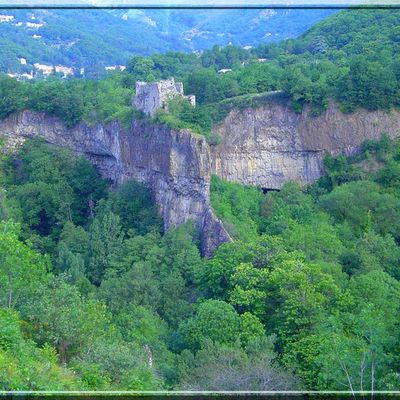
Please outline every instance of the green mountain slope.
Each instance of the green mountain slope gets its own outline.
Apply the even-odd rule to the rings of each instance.
[[[8,16],[12,17],[13,21],[0,23],[0,71],[7,72],[30,71],[33,64],[62,65],[70,67],[88,67],[99,64],[106,66],[123,64],[134,54],[149,54],[170,51],[194,51],[212,47],[214,44],[225,45],[231,42],[240,46],[255,45],[261,42],[271,42],[299,35],[313,24],[331,13],[329,10],[297,11],[217,10],[213,11],[167,10],[131,11],[117,10],[38,10],[33,12],[26,10],[0,10],[0,21]],[[27,59],[27,66],[21,65],[19,58]]]

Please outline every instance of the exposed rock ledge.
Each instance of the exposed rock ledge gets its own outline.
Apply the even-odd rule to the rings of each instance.
[[[50,143],[71,148],[78,153],[85,154],[87,158],[97,165],[102,175],[118,184],[131,178],[145,183],[152,189],[166,228],[178,225],[191,219],[196,222],[202,235],[202,253],[208,257],[218,245],[231,239],[221,223],[213,213],[210,203],[210,174],[214,173],[227,180],[274,189],[279,189],[287,180],[294,180],[304,184],[316,180],[323,172],[323,158],[325,154],[354,153],[365,139],[379,139],[384,132],[395,138],[400,136],[400,111],[372,112],[359,110],[351,114],[342,114],[337,105],[333,104],[321,116],[313,117],[307,107],[301,114],[294,113],[289,104],[272,103],[258,108],[241,111],[233,110],[221,123],[214,127],[214,134],[221,137],[222,143],[210,149],[204,138],[185,130],[178,131],[143,120],[134,120],[130,129],[125,131],[117,121],[107,125],[98,124],[92,127],[82,124],[68,130],[57,118],[38,113],[27,111],[0,122],[0,136],[6,137],[11,146],[29,137],[40,136]]]
[[[145,183],[152,189],[164,221],[165,229],[179,225],[191,219],[198,224],[202,237],[202,253],[206,256],[211,255],[214,249],[224,242],[231,240],[220,221],[215,216],[211,207],[209,194],[211,167],[209,147],[204,138],[185,130],[176,131],[164,126],[152,124],[143,120],[134,120],[131,129],[127,132],[117,121],[107,125],[98,124],[94,126],[88,126],[83,123],[69,130],[56,118],[40,113],[25,111],[20,114],[0,121],[0,135],[6,138],[8,145],[12,146],[23,141],[27,138],[39,136],[43,138],[49,143],[70,148],[79,154],[83,154],[98,167],[102,176],[118,184],[132,178]]]
[[[227,180],[272,189],[279,189],[289,179],[305,184],[313,182],[323,174],[323,159],[326,153],[334,155],[341,153],[352,154],[358,151],[362,142],[367,139],[379,139],[384,132],[394,138],[400,136],[400,114],[398,110],[389,112],[358,110],[350,114],[341,113],[337,104],[331,104],[327,111],[317,117],[312,116],[309,108],[305,108],[301,114],[296,114],[288,103],[271,103],[264,106],[242,111],[234,110],[219,124],[214,127],[213,133],[221,138],[221,144],[212,147],[212,172]]]

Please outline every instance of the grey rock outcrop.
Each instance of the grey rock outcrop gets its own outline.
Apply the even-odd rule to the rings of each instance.
[[[395,138],[400,136],[400,111],[387,112],[359,110],[351,114],[343,114],[336,104],[332,104],[321,116],[313,117],[308,107],[300,114],[294,113],[289,104],[279,102],[240,111],[234,110],[220,123],[213,128],[213,133],[221,138],[221,143],[210,147],[204,138],[187,130],[175,130],[140,119],[132,121],[131,129],[124,129],[118,122],[89,126],[83,123],[69,130],[58,119],[44,114],[27,111],[0,121],[0,135],[7,139],[6,145],[13,146],[31,137],[40,136],[50,143],[70,148],[79,154],[83,154],[97,166],[102,176],[119,184],[131,178],[145,183],[151,188],[167,229],[190,220],[195,221],[201,233],[203,255],[209,256],[220,244],[231,240],[221,221],[215,216],[210,203],[210,177],[213,172],[226,180],[278,190],[289,179],[303,184],[310,183],[320,177],[323,172],[323,158],[327,152],[335,155],[342,153],[351,154],[357,152],[365,139],[379,139],[384,132]]]
[[[361,109],[349,114],[342,113],[337,104],[332,103],[326,111],[317,117],[312,116],[310,108],[306,107],[300,115],[295,113],[289,103],[271,103],[260,107],[246,109],[242,111],[234,110],[220,123],[214,127],[213,133],[220,138],[220,144],[212,147],[212,172],[227,180],[244,184],[260,186],[264,188],[279,189],[286,181],[291,180],[304,184],[313,182],[323,174],[323,158],[328,153],[335,155],[342,153],[350,155],[356,153],[365,139],[379,139],[384,132],[393,137],[400,137],[400,111],[394,110],[389,112],[377,111],[371,112]]]
[[[71,129],[67,129],[57,118],[34,112],[26,111],[18,115],[10,117],[0,122],[0,136],[6,137],[6,145],[13,146],[31,137],[42,137],[49,143],[70,148],[79,154],[83,154],[97,166],[102,176],[118,184],[130,179],[143,182],[151,188],[164,221],[165,230],[193,219],[200,229],[203,255],[208,256],[222,243],[231,240],[222,223],[215,217],[210,204],[210,168],[211,164],[209,148],[204,138],[185,130],[176,131],[164,126],[153,124],[145,120],[134,120],[130,129],[125,131],[117,121],[107,125],[98,124],[92,127],[82,123]]]

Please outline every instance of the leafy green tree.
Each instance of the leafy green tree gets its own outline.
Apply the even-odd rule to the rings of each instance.
[[[24,236],[30,238],[40,250],[54,253],[57,241],[65,223],[69,221],[78,224],[84,224],[87,218],[92,215],[96,203],[105,193],[106,183],[99,176],[95,168],[82,158],[76,158],[70,151],[45,144],[43,140],[36,140],[26,141],[16,154],[12,154],[7,161],[11,167],[7,179],[14,184],[9,189],[9,198],[16,202],[21,211]]]
[[[67,178],[73,190],[72,219],[76,224],[84,224],[88,217],[93,217],[95,206],[100,199],[106,196],[107,182],[101,179],[97,170],[83,157],[78,157],[75,161]]]
[[[266,305],[269,273],[268,269],[260,268],[256,268],[250,263],[242,263],[235,268],[234,272],[230,278],[230,282],[233,287],[230,293],[229,299],[231,304],[235,305],[240,311],[250,311],[259,318],[264,318]]]
[[[373,271],[367,274],[354,278],[351,282],[350,290],[354,298],[350,313],[342,313],[340,321],[335,321],[333,316],[329,336],[324,343],[324,347],[320,354],[318,361],[322,367],[320,377],[323,381],[319,385],[327,387],[343,387],[347,390],[378,390],[384,387],[385,376],[391,373],[393,360],[390,354],[397,341],[396,329],[398,324],[396,316],[398,305],[399,287],[397,281],[380,271]],[[332,343],[328,346],[328,340]]]
[[[144,235],[153,230],[161,233],[162,227],[162,222],[157,209],[154,203],[153,197],[150,190],[141,183],[133,181],[128,181],[120,186],[118,189],[110,193],[107,201],[100,203],[96,212],[100,213],[110,211],[119,216],[121,221],[121,225],[124,231],[134,235]]]
[[[15,202],[15,199],[9,199],[7,195],[7,191],[5,189],[1,188],[0,189],[0,221],[10,220],[11,219],[15,221],[21,221],[20,209],[17,202]]]
[[[116,215],[110,212],[101,217],[96,217],[90,227],[89,236],[89,250],[88,275],[93,283],[97,285],[101,283],[103,277],[112,260],[120,253],[124,235],[120,223],[120,218]]]
[[[261,191],[256,188],[246,187],[234,183],[226,182],[213,175],[211,185],[211,202],[217,214],[223,221],[232,236],[245,240],[255,236],[259,230],[260,220],[259,216],[260,212],[260,208],[263,202],[263,196]]]
[[[218,101],[223,99],[224,93],[221,89],[221,79],[215,71],[211,69],[202,68],[193,72],[188,79],[187,87],[187,91],[196,95],[196,98],[199,104],[210,103]]]
[[[101,336],[103,332],[107,332],[107,326],[109,325],[111,316],[103,304],[95,300],[84,300],[77,288],[66,283],[59,279],[55,279],[50,284],[46,293],[38,298],[31,307],[29,318],[36,327],[36,335],[38,343],[47,343],[56,348],[60,359],[60,363],[64,364],[81,351],[97,337]]]
[[[80,357],[79,364],[87,371],[93,371],[91,376],[96,376],[95,372],[97,367],[101,377],[105,378],[105,382],[111,382],[111,387],[123,387],[129,390],[143,390],[158,389],[161,385],[156,375],[156,371],[149,364],[148,356],[145,350],[134,343],[128,343],[114,337],[97,337],[85,348]]]
[[[219,300],[206,300],[198,306],[197,314],[185,323],[180,328],[185,342],[191,349],[196,350],[204,346],[207,340],[217,343],[224,344],[233,344],[239,339],[240,333],[240,316],[237,314],[232,305]]]
[[[74,223],[67,221],[64,225],[62,230],[60,234],[60,238],[58,244],[59,248],[62,245],[66,247],[70,251],[74,254],[80,254],[84,258],[86,257],[88,249],[89,243],[89,235],[87,231],[83,227],[74,225]]]
[[[248,346],[252,343],[262,339],[265,335],[265,330],[263,325],[259,319],[255,316],[248,312],[244,312],[246,313],[241,314],[241,329],[240,340],[243,345]]]
[[[70,89],[70,87],[60,80],[52,80],[45,82],[41,82],[37,84],[28,101],[28,107],[38,111],[41,111],[60,117],[67,127],[73,127],[79,122],[80,122],[84,113],[84,105],[82,101],[82,97],[76,92]]]
[[[40,294],[48,280],[47,273],[49,266],[49,259],[37,253],[28,246],[19,240],[20,226],[10,221],[5,222],[0,222],[0,292],[0,303],[2,307],[22,309],[34,300],[34,298]]]
[[[396,91],[397,82],[394,74],[389,65],[385,65],[380,62],[368,60],[365,56],[355,56],[350,61],[349,72],[339,86],[339,90],[343,94],[339,95],[348,109],[352,109],[361,105],[371,110],[380,109],[387,109],[395,102],[394,98]]]
[[[239,391],[243,390],[260,391],[278,391],[298,389],[299,385],[295,378],[289,373],[281,370],[274,362],[275,355],[271,338],[266,338],[257,342],[253,342],[250,348],[246,352],[237,347],[228,347],[224,345],[208,343],[207,346],[200,350],[188,366],[189,371],[183,382],[183,388],[191,390],[207,390],[212,391],[216,390]]]
[[[262,268],[268,266],[271,261],[276,254],[284,251],[284,245],[281,238],[263,235],[250,242],[246,242],[238,241],[221,245],[216,251],[212,259],[207,262],[200,268],[195,270],[196,278],[196,282],[200,289],[203,290],[205,296],[221,299],[227,301],[233,286],[231,278],[240,264],[245,263],[249,263],[256,268]]]
[[[144,81],[150,80],[150,75],[154,67],[154,61],[150,58],[139,56],[135,56],[127,63],[127,71],[135,76],[139,80],[146,80]]]
[[[340,186],[330,193],[322,197],[320,201],[321,207],[329,213],[338,222],[345,222],[349,224],[357,235],[359,235],[368,228],[369,221],[372,219],[372,225],[375,230],[382,234],[391,234],[397,238],[397,232],[394,228],[399,217],[400,203],[397,198],[392,195],[380,192],[380,188],[375,183],[366,181],[360,182],[353,182]]]
[[[110,270],[107,274],[101,285],[100,295],[105,299],[111,310],[115,312],[125,308],[127,302],[137,305],[149,306],[153,309],[156,309],[160,302],[159,283],[155,278],[152,264],[145,260],[132,263],[127,270],[118,274],[115,270]],[[128,255],[119,261],[119,266],[127,265],[129,258],[129,252]],[[127,249],[130,244],[127,244]]]
[[[341,254],[344,250],[344,247],[341,241],[338,233],[333,226],[329,222],[325,214],[319,213],[311,225],[301,225],[295,222],[289,222],[288,227],[282,235],[285,243],[285,247],[289,250],[299,250],[303,252],[310,261],[322,260],[330,262],[338,261]]]
[[[4,75],[0,75],[0,97],[2,100],[0,106],[0,118],[2,119],[12,114],[22,110],[26,103],[26,95],[25,88],[23,84],[14,79]]]
[[[266,323],[267,328],[271,329],[278,335],[278,343],[284,351],[289,353],[288,347],[301,338],[305,337],[329,315],[335,312],[339,305],[346,300],[338,285],[331,275],[323,271],[319,264],[306,264],[294,254],[281,260],[278,259],[275,267],[271,272],[269,279],[269,292],[266,309],[267,318]]]
[[[30,390],[72,390],[83,389],[85,386],[74,373],[72,370],[60,367],[57,363],[57,356],[55,350],[49,346],[39,347],[32,341],[25,338],[22,329],[23,324],[18,313],[10,309],[4,308],[0,308],[0,389],[3,391],[15,390],[13,391]]]
[[[200,269],[203,264],[196,241],[197,237],[197,230],[193,225],[189,223],[168,232],[164,236],[162,242],[162,246],[164,253],[163,257],[158,266],[158,270],[157,275],[160,282],[160,289],[162,293],[162,300],[160,313],[163,317],[172,327],[176,328],[181,321],[189,317],[192,311],[192,307],[193,299],[198,296],[197,290],[194,285],[194,279],[195,270]]]

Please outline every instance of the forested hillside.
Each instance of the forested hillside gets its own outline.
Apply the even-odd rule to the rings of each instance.
[[[400,286],[400,253],[398,227],[400,220],[399,172],[400,168],[400,145],[383,136],[382,141],[365,143],[362,154],[356,158],[330,158],[326,160],[327,176],[304,190],[290,182],[279,192],[264,194],[257,189],[224,182],[215,177],[212,184],[212,204],[236,241],[221,246],[210,260],[200,258],[196,231],[190,224],[164,233],[150,194],[141,184],[131,182],[114,191],[83,158],[77,158],[68,151],[50,147],[39,141],[26,142],[17,153],[3,157],[1,171],[0,228],[0,386],[1,390],[58,389],[138,389],[282,390],[286,389],[383,390],[399,388],[398,369]]]
[[[230,43],[240,46],[254,46],[261,42],[270,43],[297,36],[325,17],[331,14],[332,10],[316,10],[312,11],[298,10],[219,10],[214,11],[196,10],[50,10],[0,10],[0,72],[28,72],[34,69],[34,64],[59,65],[75,68],[79,76],[81,68],[85,68],[84,74],[89,77],[100,73],[105,74],[105,66],[124,65],[132,55],[147,55],[172,51],[182,51],[191,52],[210,48],[213,44],[226,45]],[[21,64],[20,58],[26,59],[26,64]]]
[[[136,182],[127,182],[117,188],[111,186],[86,159],[38,140],[28,140],[13,152],[0,152],[0,390],[103,390],[112,389],[145,390],[172,389],[207,390],[400,390],[399,330],[400,287],[400,143],[383,135],[379,142],[366,141],[357,157],[338,156],[325,158],[326,175],[308,188],[289,182],[278,192],[263,193],[259,188],[241,186],[212,177],[210,202],[235,241],[219,247],[210,259],[200,258],[199,233],[190,223],[165,232],[149,189]],[[295,110],[310,102],[318,114],[332,97],[347,111],[357,107],[388,110],[399,105],[398,11],[344,11],[323,22],[298,39],[246,51],[234,46],[211,49],[200,57],[179,53],[132,58],[125,73],[116,73],[101,81],[55,79],[25,83],[5,77],[0,79],[0,115],[1,119],[27,107],[61,117],[67,126],[116,119],[128,122],[135,112],[130,105],[133,83],[139,79],[151,80],[173,76],[186,82],[186,91],[198,95],[199,106],[193,109],[180,102],[171,103],[170,112],[155,117],[160,121],[179,127],[189,126],[208,136],[211,125],[232,107],[243,107],[291,95]],[[218,75],[222,67],[233,71]],[[279,89],[283,94],[264,95]]]

